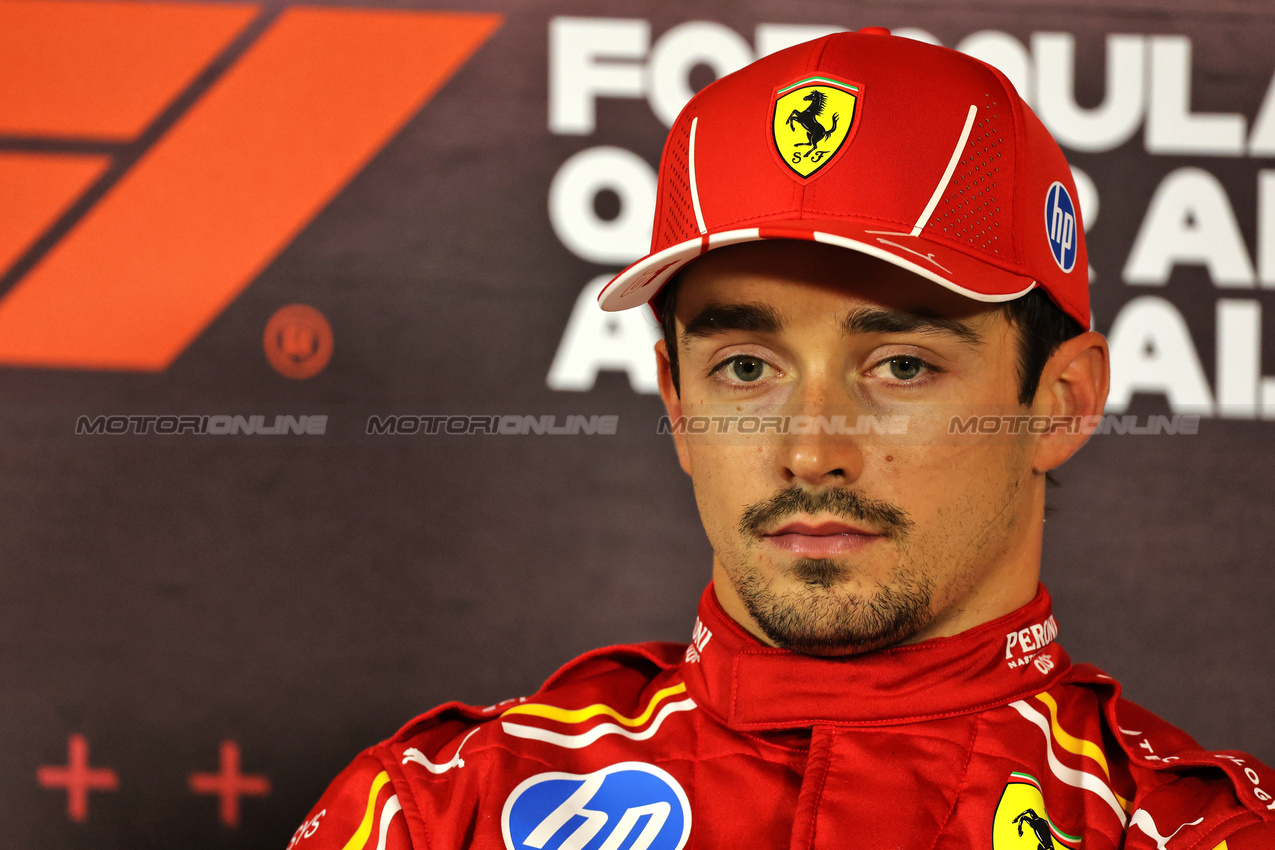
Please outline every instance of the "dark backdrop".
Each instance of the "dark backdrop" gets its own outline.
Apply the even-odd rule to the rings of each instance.
[[[597,96],[593,126],[583,126],[563,41],[552,56],[550,28],[580,26],[562,17],[599,16],[598,62],[629,69],[626,86],[670,91],[702,85],[765,24],[920,27],[945,44],[993,48],[1034,103],[1065,68],[1074,71],[1081,121],[1040,109],[1100,198],[1087,198],[1096,324],[1129,359],[1118,364],[1112,413],[1196,422],[1198,434],[1101,435],[1061,471],[1046,529],[1045,571],[1068,650],[1123,680],[1128,695],[1215,747],[1242,748],[1275,761],[1271,551],[1275,400],[1267,314],[1275,305],[1275,104],[1269,103],[1275,16],[1263,2],[746,3],[386,2],[402,14],[351,19],[385,26],[406,69],[299,26],[295,54],[319,68],[338,64],[331,92],[271,97],[290,64],[263,65],[231,106],[188,175],[180,146],[165,172],[155,151],[189,131],[290,13],[276,0],[253,6],[146,4],[150,10],[190,12],[195,31],[226,30],[194,59],[182,35],[122,4],[1,2],[0,39],[40,48],[0,59],[0,73],[52,100],[69,126],[0,94],[0,187],[22,203],[0,214],[5,264],[0,312],[0,815],[11,847],[284,847],[313,800],[356,752],[447,698],[483,704],[530,692],[564,660],[602,643],[685,639],[711,562],[688,484],[656,423],[662,409],[649,387],[647,320],[572,312],[584,288],[641,248],[625,218],[644,215],[642,161],[655,168],[665,127],[647,96]],[[448,414],[618,416],[614,435],[367,435],[368,417]],[[281,375],[262,350],[267,321],[283,306],[312,305],[331,327],[331,360],[309,379]],[[318,434],[104,433],[108,416],[230,416],[327,416]],[[156,60],[168,87],[113,125],[151,67],[133,51],[96,60],[91,44],[105,32],[186,45],[178,59]],[[192,773],[217,774],[222,742],[232,742],[258,793],[241,797],[237,822],[190,785]],[[76,821],[55,772],[80,740],[101,782]],[[314,366],[324,333],[296,323],[273,343],[298,370]],[[347,139],[359,107],[380,98],[362,149],[323,160]],[[58,71],[113,85],[80,101]],[[610,231],[603,253],[576,255],[571,239]],[[268,223],[259,210],[307,191],[310,199]],[[470,41],[449,67],[431,59],[459,34]],[[238,266],[219,267],[227,240],[248,245]],[[419,17],[440,10],[498,14],[498,20]],[[643,76],[642,22],[659,61]],[[201,191],[232,200],[201,219]],[[1122,46],[1115,85],[1107,83],[1108,45]],[[1099,115],[1117,86],[1134,106]],[[607,56],[637,32],[636,58]],[[179,306],[138,308],[138,291]],[[1050,65],[1059,45],[1074,44],[1074,60]],[[297,184],[272,185],[274,172],[301,172]],[[550,120],[552,98],[577,125]],[[252,136],[273,114],[284,129]],[[550,211],[555,178],[567,200]],[[554,62],[564,77],[551,98]],[[233,150],[242,133],[258,147]]]

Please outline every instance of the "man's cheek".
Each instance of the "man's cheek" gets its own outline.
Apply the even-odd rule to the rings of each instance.
[[[888,444],[872,447],[867,464],[873,471],[872,479],[889,486],[890,492],[872,493],[875,497],[889,500],[892,492],[900,496],[939,493],[953,482],[968,479],[971,473],[981,471],[988,461],[989,454],[985,445],[967,443],[960,445]]]

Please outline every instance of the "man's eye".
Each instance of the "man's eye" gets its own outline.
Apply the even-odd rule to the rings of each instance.
[[[916,379],[928,365],[920,358],[905,356],[891,357],[887,362],[891,376],[897,380],[908,381]]]
[[[729,367],[733,376],[742,382],[754,382],[762,377],[765,366],[764,362],[757,358],[751,357],[737,357],[732,359]]]
[[[756,382],[764,376],[766,368],[765,361],[756,357],[739,355],[728,359],[720,364],[714,371],[724,371],[730,379],[743,383],[749,383]]]

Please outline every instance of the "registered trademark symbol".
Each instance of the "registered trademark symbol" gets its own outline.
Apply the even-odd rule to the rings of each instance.
[[[263,345],[266,357],[274,369],[286,377],[297,379],[310,378],[322,371],[330,360],[333,347],[333,333],[330,325],[322,313],[309,305],[291,304],[281,308],[272,315],[265,326]]]

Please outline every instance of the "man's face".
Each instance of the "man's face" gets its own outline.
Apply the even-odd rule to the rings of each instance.
[[[1037,459],[1041,438],[1030,434],[951,434],[953,417],[1027,414],[1018,402],[1017,332],[994,305],[981,304],[872,257],[813,243],[775,240],[717,249],[686,268],[676,302],[681,397],[674,392],[666,358],[661,348],[661,388],[672,417],[709,417],[707,434],[692,428],[676,437],[681,464],[692,478],[701,518],[715,554],[714,579],[718,598],[731,616],[768,643],[816,654],[846,654],[960,631],[1029,602],[1036,590],[1043,509],[1043,471]],[[807,434],[736,425],[723,435],[725,417],[771,417],[806,415]],[[872,418],[887,429],[904,433],[871,433]]]

